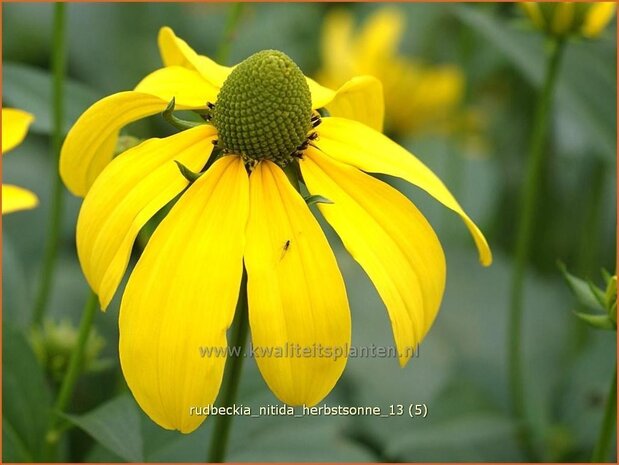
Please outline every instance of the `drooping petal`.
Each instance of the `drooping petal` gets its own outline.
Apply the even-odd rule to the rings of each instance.
[[[77,196],[85,196],[95,179],[113,157],[120,129],[131,122],[162,112],[169,103],[168,94],[165,99],[148,93],[132,91],[125,91],[108,96],[92,105],[79,118],[69,132],[61,150],[60,161],[60,174],[67,188]],[[209,94],[206,88],[204,99],[196,99],[195,78],[188,81],[180,81],[175,84],[178,90],[185,90],[189,93],[186,100],[182,94],[177,95],[177,109],[198,108],[205,107]],[[157,78],[147,79],[147,83],[142,87],[155,91]],[[187,74],[177,74],[177,77],[187,77]]]
[[[587,13],[582,29],[583,36],[590,38],[594,38],[600,35],[600,34],[612,19],[615,13],[616,7],[616,2],[600,2],[598,3],[593,3]]]
[[[332,116],[352,119],[360,122],[378,131],[382,131],[383,127],[384,111],[383,89],[380,81],[372,76],[358,76],[349,80],[338,89],[332,101],[325,106]]]
[[[154,421],[164,428],[188,433],[196,429],[206,417],[192,412],[191,407],[206,407],[214,402],[221,383],[226,357],[226,332],[232,322],[243,270],[242,262],[249,202],[248,179],[242,160],[235,156],[225,156],[219,160],[185,192],[151,237],[127,284],[120,309],[120,357],[122,369],[128,385],[140,406]]]
[[[245,262],[248,274],[248,292],[249,314],[253,348],[259,368],[269,387],[281,401],[291,405],[316,404],[330,392],[344,369],[351,336],[350,315],[344,283],[332,251],[321,229],[301,196],[294,189],[281,169],[271,162],[263,161],[255,168],[250,177],[250,215],[247,228],[247,243],[245,253]],[[309,356],[304,351],[318,350],[317,346],[331,352],[330,356],[316,352]]]
[[[83,271],[90,286],[99,297],[101,307],[105,310],[114,295],[128,264],[132,247],[138,232],[154,214],[170,201],[188,185],[188,181],[183,177],[174,161],[178,161],[193,171],[199,171],[205,164],[211,153],[216,132],[212,126],[203,125],[163,139],[150,139],[118,156],[101,173],[84,199],[78,220],[76,237],[78,254]]]
[[[30,125],[34,119],[34,116],[24,111],[10,108],[2,108],[2,153],[4,154],[18,145],[22,142],[26,135]]]
[[[206,56],[199,55],[183,40],[177,37],[172,29],[168,27],[162,27],[159,32],[158,42],[161,57],[165,66],[181,66],[198,72],[218,90],[233,69],[234,68],[220,65]]]
[[[309,191],[329,198],[334,204],[319,204],[319,209],[341,238],[346,248],[364,269],[372,281],[385,304],[390,318],[401,365],[406,363],[431,326],[438,311],[444,290],[446,269],[443,251],[436,235],[427,221],[408,199],[388,185],[348,165],[331,160],[319,151],[310,147],[300,164],[302,173]]]
[[[446,206],[456,212],[462,218],[472,235],[478,249],[481,263],[486,266],[490,265],[492,261],[491,251],[483,234],[462,208],[438,177],[415,156],[382,134],[364,125],[354,121],[340,118],[324,118],[322,124],[318,127],[319,139],[315,143],[325,154],[334,159],[368,172],[385,174],[401,178],[419,187],[424,190]]]
[[[136,86],[135,91],[157,96],[163,100],[169,103],[173,97],[179,109],[188,108],[201,108],[206,106],[206,102],[214,102],[220,89],[214,86],[196,71],[179,66],[170,66],[155,71],[147,76]]]
[[[2,184],[2,214],[5,214],[23,210],[32,209],[38,205],[38,199],[35,194],[28,190],[14,185]]]

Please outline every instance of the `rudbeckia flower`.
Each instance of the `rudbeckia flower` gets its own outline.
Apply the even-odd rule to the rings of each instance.
[[[120,359],[125,378],[140,407],[160,426],[188,433],[198,427],[205,417],[191,414],[191,408],[213,404],[223,377],[225,355],[201,357],[200,348],[225,348],[245,268],[252,346],[266,350],[295,346],[303,348],[321,347],[332,355],[350,346],[351,321],[345,285],[334,255],[306,201],[284,170],[297,166],[308,192],[321,198],[318,208],[374,283],[389,313],[402,366],[429,329],[438,311],[445,284],[445,259],[439,240],[426,219],[404,195],[366,172],[394,175],[415,184],[462,217],[477,244],[482,264],[489,265],[492,257],[485,238],[438,178],[414,156],[370,126],[376,122],[373,106],[381,105],[372,79],[358,78],[333,92],[307,79],[293,61],[280,51],[257,52],[233,68],[225,68],[197,54],[165,27],[159,37],[166,67],[145,80],[151,94],[121,93],[106,99],[153,102],[148,111],[159,111],[173,96],[186,107],[203,105],[206,122],[163,139],[150,139],[109,161],[111,144],[104,143],[120,125],[147,111],[118,110],[104,101],[96,103],[74,125],[62,153],[63,176],[75,192],[87,191],[77,223],[77,249],[84,274],[105,309],[111,300],[126,269],[132,245],[140,228],[160,209],[177,197],[172,209],[155,230],[130,276],[120,306]],[[330,392],[346,365],[346,352],[342,357],[308,356],[258,357],[256,362],[268,386],[281,401],[291,405],[316,404]],[[340,116],[321,116],[317,109],[327,107]],[[90,140],[92,145],[80,146],[74,140]]]
[[[557,2],[551,3],[521,2],[521,6],[535,27],[551,35],[558,37],[565,37],[569,35],[579,35],[591,39],[598,37],[613,18],[616,8],[615,2]]]
[[[29,126],[34,119],[32,115],[21,110],[8,108],[2,108],[2,155],[11,150],[21,143],[26,136]],[[34,208],[38,205],[38,200],[35,194],[28,190],[14,185],[2,184],[2,214]]]
[[[376,76],[384,84],[384,90],[387,130],[401,134],[415,134],[426,131],[445,132],[449,128],[463,97],[464,76],[456,66],[448,65],[432,66],[406,57],[398,52],[398,46],[402,38],[405,24],[400,10],[390,7],[375,9],[359,29],[355,30],[353,14],[341,9],[332,11],[325,18],[321,42],[323,67],[317,78],[326,85],[338,85],[356,75],[365,74]]]

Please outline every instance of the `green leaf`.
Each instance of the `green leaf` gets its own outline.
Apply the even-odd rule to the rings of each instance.
[[[191,170],[180,162],[176,160],[174,160],[181,173],[185,179],[191,183],[197,180],[203,173],[195,172]]]
[[[579,312],[574,312],[576,316],[591,326],[598,329],[609,330],[616,330],[616,326],[615,324],[608,315],[595,315]]]
[[[108,402],[94,410],[83,415],[64,415],[71,422],[91,435],[95,440],[108,449],[129,462],[144,462],[142,430],[140,424],[140,413],[136,404],[129,395],[123,395]]]
[[[599,148],[608,160],[614,159],[615,147],[616,114],[614,106],[607,102],[614,102],[616,93],[614,80],[607,77],[614,76],[614,66],[603,51],[600,42],[595,43],[571,41],[567,46],[566,54],[557,88],[557,103],[564,107],[564,111],[573,116],[585,127],[590,137],[590,142]],[[542,35],[532,30],[519,30],[516,24],[502,20],[491,13],[467,6],[458,6],[454,10],[457,17],[489,43],[501,51],[533,86],[541,88],[545,68],[544,45]]]
[[[606,308],[606,296],[604,291],[599,288],[590,281],[587,281],[587,284],[591,292],[594,296],[602,308]]]
[[[565,279],[576,298],[581,304],[593,310],[597,310],[605,312],[605,308],[600,303],[591,289],[590,285],[585,281],[570,274],[563,263],[557,263]]]
[[[35,118],[31,128],[33,132],[48,134],[52,132],[52,115],[51,104],[52,74],[48,71],[25,65],[13,63],[3,63],[3,101],[8,106],[19,108],[34,114]],[[63,126],[65,133],[69,129],[81,114],[91,105],[103,96],[81,83],[66,78],[64,84],[65,117]]]
[[[321,203],[327,204],[331,204],[335,203],[331,200],[323,196],[319,195],[310,195],[306,197],[304,197],[304,199],[308,206],[311,205]]]
[[[44,437],[47,427],[49,415],[51,408],[51,396],[42,370],[25,336],[21,333],[9,328],[5,325],[3,332],[3,388],[2,392],[3,404],[3,462],[13,462],[36,461],[41,458]]]

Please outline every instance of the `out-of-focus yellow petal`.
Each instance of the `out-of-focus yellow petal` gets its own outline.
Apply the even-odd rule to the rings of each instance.
[[[325,154],[334,159],[351,165],[368,172],[381,173],[401,178],[419,187],[424,190],[447,207],[459,214],[464,221],[472,235],[478,249],[481,263],[486,266],[490,265],[492,261],[491,251],[483,234],[465,212],[439,178],[415,156],[382,134],[368,127],[357,122],[340,118],[323,118],[323,122],[318,128],[319,138],[315,143]]]
[[[541,11],[538,4],[535,2],[519,2],[518,4],[523,10],[535,26],[540,29],[544,29],[544,19]]]
[[[328,12],[323,23],[323,30],[321,42],[321,53],[323,65],[323,69],[320,75],[325,81],[327,85],[335,86],[339,85],[355,73],[352,41],[353,31],[353,17],[348,11],[341,9]]]
[[[2,214],[12,213],[13,212],[35,208],[38,204],[38,199],[35,194],[28,190],[14,185],[2,184]]]
[[[399,355],[400,364],[404,365],[413,354],[416,346],[422,340],[432,324],[438,311],[444,290],[446,269],[443,251],[436,235],[427,221],[408,199],[388,185],[350,166],[332,160],[311,146],[300,164],[304,179],[310,192],[324,196],[332,200],[334,204],[319,204],[319,209],[341,238],[346,248],[364,269],[376,287],[388,310]]]
[[[332,251],[321,229],[301,196],[294,189],[281,169],[271,162],[263,161],[255,168],[250,177],[250,199],[251,209],[247,229],[247,244],[245,252],[245,262],[248,274],[248,291],[249,313],[253,348],[259,368],[269,387],[281,401],[291,405],[314,405],[323,399],[333,387],[344,369],[351,336],[350,315],[344,283]],[[267,351],[283,351],[283,357]],[[329,352],[317,352],[317,346]]]
[[[215,102],[219,89],[203,78],[201,74],[196,71],[178,66],[170,66],[155,71],[147,76],[138,84],[134,90],[138,92],[154,95],[168,102],[174,97],[178,108],[201,108],[206,106],[206,102]]]
[[[599,2],[591,5],[589,10],[586,15],[582,29],[583,36],[590,38],[595,38],[602,32],[612,19],[616,10],[616,2]]]
[[[552,6],[554,6],[553,14],[550,26],[553,33],[559,36],[567,34],[572,30],[574,24],[576,11],[574,3],[570,2],[558,2]]]
[[[356,56],[358,57],[360,69],[366,69],[370,67],[374,67],[378,64],[384,62],[397,54],[397,48],[403,32],[404,26],[404,22],[402,12],[394,8],[385,7],[377,9],[368,19],[363,26],[356,43]]]
[[[93,182],[113,157],[120,129],[130,123],[163,111],[169,103],[169,95],[165,95],[165,99],[144,92],[126,91],[111,95],[95,103],[81,115],[69,132],[61,150],[60,161],[60,174],[67,188],[74,194],[81,197],[85,196]],[[178,81],[178,90],[188,93],[176,95],[177,109],[202,108],[206,106],[206,101],[209,97],[207,89],[204,100],[198,97],[200,90],[189,86],[196,81],[190,78],[186,88]],[[142,87],[153,92],[172,89],[154,85],[159,79],[149,79]],[[176,77],[187,76],[184,72]]]
[[[182,175],[174,161],[178,161],[193,171],[200,171],[210,156],[216,131],[213,127],[204,125],[177,134],[164,139],[150,139],[118,156],[101,173],[84,199],[78,220],[76,237],[78,254],[83,271],[90,286],[98,296],[103,310],[108,306],[124,274],[136,236],[145,223],[160,209],[170,201],[187,186],[188,182]]]
[[[326,107],[332,116],[342,117],[358,121],[378,131],[382,131],[383,127],[384,110],[383,91],[381,82],[377,79],[371,76],[359,76],[353,78],[340,87],[332,101]]]
[[[158,41],[161,58],[165,66],[179,66],[198,71],[208,81],[215,87],[219,89],[234,67],[221,66],[214,61],[203,55],[199,55],[183,40],[177,37],[171,28],[167,27],[162,27],[159,32]]]
[[[2,111],[2,153],[5,153],[12,149],[21,143],[26,136],[29,126],[34,119],[33,115],[19,109],[3,108]]]
[[[249,205],[248,177],[240,157],[225,156],[214,163],[209,170],[189,187],[152,235],[127,284],[120,309],[120,359],[123,372],[129,387],[142,409],[161,427],[188,433],[196,429],[206,417],[192,413],[191,407],[203,407],[214,403],[221,383],[226,357],[227,338],[226,333],[233,319],[243,268],[242,262]]]

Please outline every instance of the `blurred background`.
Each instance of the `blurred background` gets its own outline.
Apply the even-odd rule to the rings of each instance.
[[[408,366],[402,370],[395,359],[350,359],[343,377],[325,402],[332,405],[373,406],[426,403],[427,418],[327,417],[235,417],[233,422],[229,461],[531,461],[519,445],[508,399],[506,345],[509,285],[520,192],[535,101],[544,74],[544,37],[531,27],[515,4],[249,4],[245,5],[231,48],[230,65],[261,49],[276,48],[291,56],[305,73],[335,87],[353,74],[375,74],[385,83],[387,133],[418,156],[437,173],[487,236],[496,258],[490,268],[480,267],[472,240],[460,219],[415,188],[392,178],[386,180],[410,197],[429,219],[444,246],[448,266],[446,293],[436,323]],[[556,261],[563,261],[572,273],[602,283],[601,267],[615,274],[616,240],[616,26],[614,21],[596,42],[576,39],[568,43],[549,129],[548,162],[545,166],[525,296],[524,351],[527,410],[532,426],[537,461],[588,461],[599,430],[616,352],[615,332],[592,331],[572,315],[578,305],[561,276]],[[37,461],[51,403],[89,291],[77,261],[74,234],[80,200],[66,193],[61,248],[54,277],[47,345],[28,329],[46,235],[54,158],[50,150],[51,102],[50,52],[53,4],[3,4],[2,99],[5,106],[25,109],[37,117],[25,142],[3,159],[3,181],[32,189],[40,198],[39,208],[3,217],[3,461]],[[105,95],[132,88],[148,73],[161,66],[156,40],[159,27],[170,26],[198,52],[213,57],[221,41],[229,6],[224,4],[100,4],[68,4],[68,80],[65,85],[66,130],[89,105]],[[70,407],[72,428],[61,445],[64,461],[204,461],[213,423],[208,420],[189,437],[160,429],[141,412],[128,392],[117,359],[119,291],[108,312],[95,317],[97,336],[89,343],[90,357]],[[388,316],[373,286],[330,229],[326,229],[347,283],[353,320],[353,345],[393,345]],[[252,406],[279,404],[262,379],[253,359],[245,362],[237,403]],[[127,127],[126,133],[140,137],[161,136],[173,131],[159,116]]]

